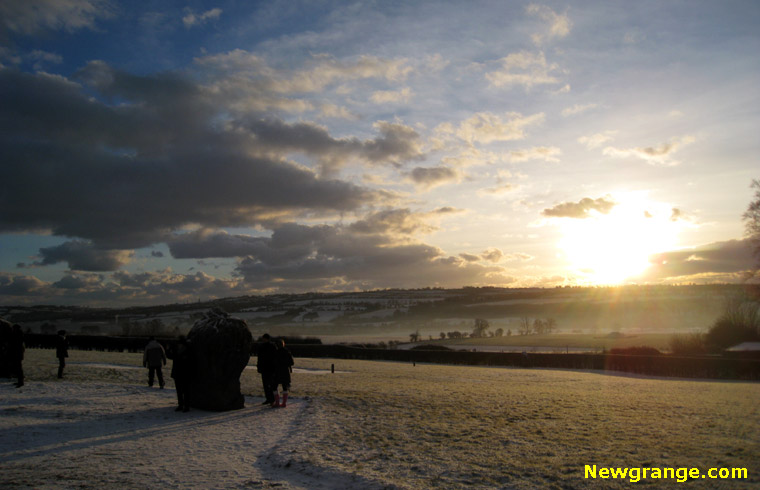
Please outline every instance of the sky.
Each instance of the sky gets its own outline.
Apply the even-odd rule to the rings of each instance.
[[[754,264],[741,216],[753,198],[751,181],[760,177],[760,4],[754,0],[702,1],[356,1],[223,1],[9,0],[0,7],[0,304],[68,304],[112,306],[191,302],[238,295],[435,287],[548,287],[581,285],[714,283],[742,281]]]

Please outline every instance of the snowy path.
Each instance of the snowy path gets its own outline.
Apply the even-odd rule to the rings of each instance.
[[[262,398],[246,397],[246,408],[222,413],[193,410],[187,413],[175,412],[175,392],[171,389],[161,390],[138,386],[101,383],[89,384],[45,382],[29,384],[18,391],[8,383],[0,388],[0,488],[190,488],[217,489],[240,488],[349,488],[355,481],[351,475],[333,474],[301,465],[289,465],[287,452],[280,448],[281,443],[304,430],[303,412],[310,400],[293,399],[284,410],[260,405]]]

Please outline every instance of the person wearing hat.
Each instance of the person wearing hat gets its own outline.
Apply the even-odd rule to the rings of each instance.
[[[273,407],[286,407],[291,383],[291,374],[294,361],[291,352],[285,347],[285,343],[283,339],[278,339],[274,342],[277,349],[275,355],[275,375],[273,392],[274,398]],[[278,390],[278,386],[282,386],[282,397],[280,397]]]

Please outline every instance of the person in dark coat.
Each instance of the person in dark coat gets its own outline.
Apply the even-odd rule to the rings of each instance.
[[[68,351],[69,343],[66,337],[66,330],[59,330],[58,335],[56,339],[56,356],[59,362],[58,373],[58,378],[61,379],[63,378],[63,373],[65,366],[65,360],[68,356]]]
[[[0,319],[0,377],[5,378],[10,378],[14,373],[10,358],[11,339],[13,334],[12,324],[1,318]]]
[[[264,405],[270,405],[274,403],[275,371],[275,361],[276,349],[275,345],[271,342],[271,338],[269,334],[265,333],[262,337],[263,342],[259,345],[257,355],[257,370],[261,375],[265,398]]]
[[[173,354],[173,362],[170,376],[174,379],[178,401],[178,407],[174,410],[186,412],[190,410],[188,395],[189,384],[192,376],[192,364],[190,353],[190,346],[185,336],[180,335]]]
[[[16,387],[22,387],[24,384],[23,362],[25,349],[24,337],[20,324],[14,324],[12,328],[9,353],[11,367],[12,371],[17,377]]]
[[[276,342],[277,350],[275,354],[275,376],[273,392],[274,392],[274,398],[273,407],[286,407],[291,381],[292,366],[294,365],[294,360],[289,350],[285,348],[285,341],[279,338]],[[282,386],[282,399],[278,391],[278,386]]]
[[[164,381],[161,367],[166,365],[166,356],[163,346],[155,340],[155,337],[151,336],[144,352],[143,366],[149,368],[148,379],[148,385],[152,388],[154,381],[154,374],[157,376],[160,388],[164,389]]]

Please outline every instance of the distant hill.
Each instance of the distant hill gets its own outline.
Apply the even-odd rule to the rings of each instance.
[[[721,285],[647,286],[532,288],[467,287],[456,289],[427,288],[419,289],[390,289],[359,292],[286,294],[222,298],[198,303],[122,308],[97,308],[49,305],[0,307],[0,317],[38,331],[43,324],[68,326],[71,331],[79,331],[87,325],[90,332],[100,330],[116,333],[130,325],[142,326],[149,322],[156,328],[171,327],[178,331],[189,328],[197,318],[210,308],[220,308],[247,321],[253,331],[277,329],[280,335],[311,335],[392,334],[403,336],[418,330],[422,340],[452,331],[471,332],[474,318],[488,319],[492,328],[515,333],[521,322],[549,318],[555,320],[558,331],[592,333],[610,331],[632,332],[686,330],[700,330],[712,323],[724,305],[725,298],[741,291],[742,285]]]

